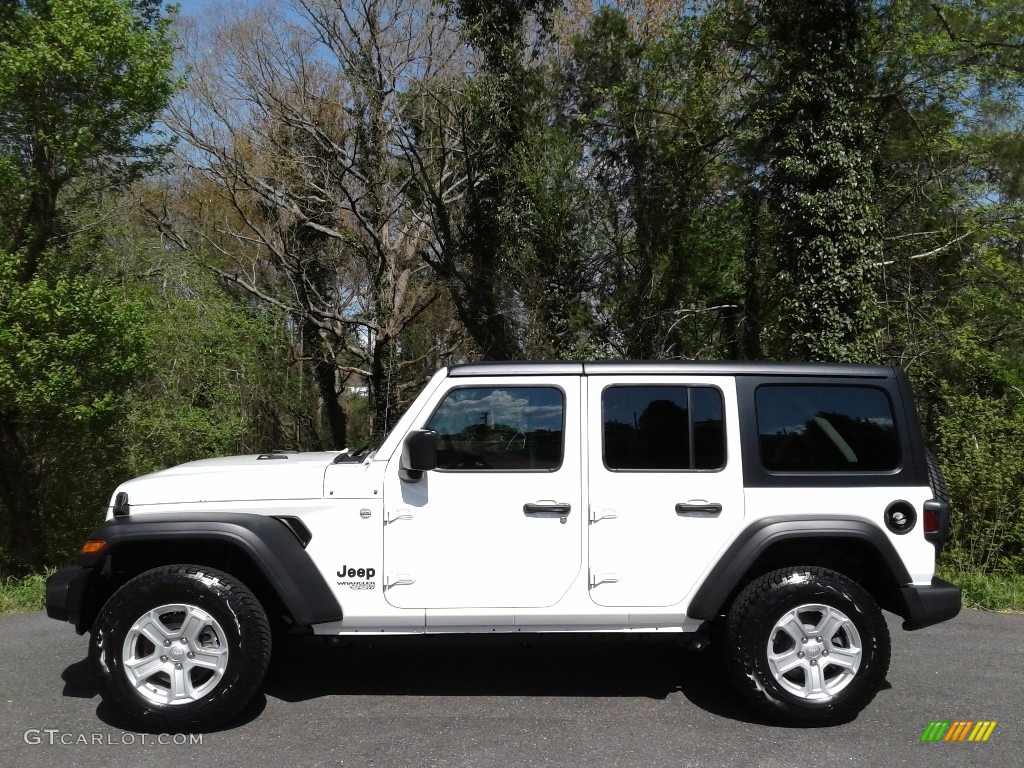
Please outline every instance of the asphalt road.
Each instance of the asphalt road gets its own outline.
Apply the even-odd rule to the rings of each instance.
[[[1024,756],[1024,617],[964,611],[955,621],[907,634],[891,619],[894,647],[888,686],[854,722],[827,729],[792,729],[761,723],[736,703],[711,653],[685,653],[658,638],[542,639],[534,642],[488,637],[473,641],[440,638],[380,639],[334,648],[308,641],[279,646],[264,691],[239,719],[195,744],[159,744],[169,737],[125,731],[100,699],[84,661],[87,642],[69,627],[37,613],[0,617],[0,766],[204,766],[214,768],[272,766],[587,766],[776,766],[788,768],[914,766],[1021,766]],[[931,720],[995,720],[999,722],[987,743],[920,743],[921,734]]]

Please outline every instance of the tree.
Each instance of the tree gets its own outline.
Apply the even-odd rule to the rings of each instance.
[[[531,34],[547,27],[557,0],[502,0],[495,2],[460,0],[445,6],[460,20],[462,38],[472,51],[471,77],[460,71],[444,77],[424,78],[414,94],[419,105],[413,143],[408,147],[425,201],[429,204],[435,247],[426,254],[427,261],[446,288],[459,318],[485,359],[516,359],[525,354],[524,323],[515,266],[521,231],[516,219],[529,197],[517,172],[537,117],[535,109],[543,81],[531,51]]]
[[[97,222],[91,221],[86,209],[101,191],[126,183],[154,166],[164,148],[155,134],[146,134],[178,84],[171,75],[173,42],[157,2],[114,0],[28,0],[0,6],[0,468],[2,528],[14,567],[40,568],[46,558],[46,527],[62,518],[51,506],[59,489],[87,476],[91,453],[75,464],[85,446],[105,441],[116,406],[143,361],[143,340],[133,308],[90,275],[95,249],[104,247]],[[97,506],[104,489],[91,494]]]
[[[776,271],[770,298],[779,311],[768,330],[770,353],[787,359],[852,360],[862,358],[875,314],[874,282],[881,253],[880,213],[876,199],[875,165],[879,155],[881,125],[871,96],[879,91],[879,80],[870,48],[871,6],[862,0],[829,0],[810,5],[771,0],[760,7],[764,44],[761,51],[764,86],[754,92],[753,119],[764,128],[757,156],[762,167],[763,196],[771,218],[770,251]]]
[[[654,19],[666,17],[664,8],[653,8],[636,18],[606,7],[595,15],[585,33],[576,40],[567,97],[575,128],[585,141],[593,198],[600,212],[599,239],[600,310],[609,327],[607,335],[617,354],[632,358],[722,356],[729,332],[727,324],[736,306],[737,248],[730,219],[732,206],[723,187],[727,177],[721,160],[735,131],[737,86],[723,44],[725,33],[722,15],[717,9],[654,27]]]
[[[429,244],[428,207],[414,184],[402,151],[406,130],[404,93],[413,78],[429,78],[451,58],[452,46],[444,21],[418,0],[366,0],[342,5],[316,0],[298,0],[291,24],[270,10],[255,10],[239,19],[216,27],[217,53],[197,57],[189,94],[174,107],[168,123],[189,146],[180,159],[189,166],[189,185],[217,196],[227,208],[198,208],[172,220],[155,210],[163,228],[181,248],[203,255],[219,276],[287,315],[298,326],[303,357],[308,359],[331,429],[331,448],[347,447],[347,425],[340,398],[349,375],[368,383],[373,422],[371,442],[380,442],[399,415],[411,370],[419,381],[418,359],[407,357],[401,341],[402,332],[424,314],[436,298],[437,290],[421,260]]]

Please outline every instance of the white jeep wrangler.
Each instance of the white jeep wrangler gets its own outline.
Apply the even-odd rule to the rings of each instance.
[[[165,731],[211,727],[237,714],[260,686],[271,654],[272,629],[321,635],[466,633],[615,632],[679,633],[699,649],[717,628],[733,685],[760,712],[792,722],[824,724],[849,720],[870,702],[886,678],[891,642],[879,605],[902,616],[907,630],[951,619],[960,609],[960,590],[934,576],[935,560],[949,529],[948,503],[941,477],[924,447],[906,375],[892,367],[850,365],[648,362],[460,364],[437,373],[380,447],[364,454],[283,452],[196,461],[129,481],[115,490],[106,520],[74,561],[48,580],[47,612],[91,632],[90,655],[106,698],[136,722]]]

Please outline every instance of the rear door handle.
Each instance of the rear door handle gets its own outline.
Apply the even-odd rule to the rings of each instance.
[[[710,503],[702,501],[692,501],[684,503],[677,503],[675,506],[676,513],[680,515],[695,514],[700,514],[717,515],[721,513],[723,508],[721,503]]]
[[[539,516],[562,517],[569,514],[571,510],[571,504],[567,503],[542,502],[524,504],[523,508],[524,514]]]

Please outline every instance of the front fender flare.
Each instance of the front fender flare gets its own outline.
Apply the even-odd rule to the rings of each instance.
[[[128,550],[135,545],[210,542],[219,543],[239,550],[249,557],[265,578],[295,622],[304,626],[342,620],[342,609],[333,593],[304,547],[287,523],[270,516],[242,513],[189,515],[157,513],[116,518],[103,523],[91,538],[105,541],[106,545],[98,553],[78,556],[77,565],[89,568],[98,568],[106,558]]]

